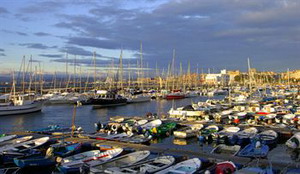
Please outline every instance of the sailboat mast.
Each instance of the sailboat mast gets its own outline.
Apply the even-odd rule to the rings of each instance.
[[[26,66],[25,60],[25,56],[23,56],[23,67],[22,80],[22,90],[24,94],[25,92],[25,64]]]
[[[123,90],[123,66],[122,59],[123,53],[123,49],[121,49],[119,66],[119,77],[120,89]]]
[[[288,84],[286,85],[288,85],[288,89],[290,89],[290,77],[289,68],[287,68],[287,72],[288,82],[287,80]]]
[[[171,77],[172,75],[172,90],[174,90],[175,86],[175,49],[173,49],[173,53],[172,66],[171,75],[172,73]]]
[[[31,55],[29,64],[30,66],[30,70],[29,74],[30,72],[29,79],[29,83],[28,88],[29,94],[31,90],[32,80],[32,55]]]
[[[141,78],[140,76],[141,82],[141,87],[140,85],[141,89],[142,91],[144,89],[143,80],[144,80],[143,77],[144,79],[143,74],[143,55],[142,44],[142,40],[140,43],[140,64]]]
[[[94,66],[94,86],[96,86],[96,53],[94,50],[93,54]]]
[[[250,63],[250,59],[249,58],[247,59],[248,65],[248,73],[249,79],[249,83],[250,93],[252,89],[252,84],[251,71]]]
[[[74,89],[76,92],[76,76],[77,78],[76,73],[76,56],[75,54],[74,61],[74,80],[73,85],[74,83]]]
[[[69,80],[68,67],[68,53],[66,53],[66,63],[65,61],[66,65],[66,87],[65,85],[67,91]]]

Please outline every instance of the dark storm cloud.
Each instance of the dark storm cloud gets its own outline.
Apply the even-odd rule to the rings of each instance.
[[[125,49],[138,51],[140,40],[143,44],[145,61],[148,61],[152,67],[157,61],[161,67],[166,67],[172,58],[172,49],[176,49],[176,60],[177,66],[181,60],[186,67],[187,60],[193,61],[193,69],[198,63],[200,67],[206,68],[215,66],[217,68],[246,68],[246,60],[249,56],[254,62],[259,62],[258,67],[268,67],[279,68],[284,66],[273,60],[280,60],[285,59],[284,65],[292,64],[293,60],[298,57],[297,45],[299,44],[300,17],[300,1],[293,0],[285,1],[261,0],[243,1],[221,0],[183,0],[179,1],[169,1],[149,11],[141,9],[123,9],[118,6],[110,6],[98,5],[89,10],[89,15],[61,15],[62,21],[54,26],[69,29],[78,34],[71,37],[65,37],[68,44],[98,48],[117,49],[124,45]]]
[[[61,54],[40,54],[38,55],[42,57],[53,58],[61,58],[64,56]]]
[[[23,44],[19,44],[19,46],[26,46],[27,48],[42,49],[50,49],[57,48],[57,46],[49,46],[39,43],[21,43]]]
[[[35,33],[34,34],[34,35],[39,36],[50,36],[51,34],[43,32],[37,32]]]

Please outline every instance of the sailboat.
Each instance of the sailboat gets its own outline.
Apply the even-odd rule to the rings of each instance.
[[[19,114],[24,114],[41,111],[43,106],[44,101],[40,100],[41,101],[34,100],[34,95],[30,93],[31,94],[16,94],[15,85],[14,75],[13,74],[13,78],[12,91],[10,95],[9,94],[9,99],[4,105],[3,102],[0,106],[0,116],[12,115]]]
[[[144,76],[143,69],[143,57],[142,48],[142,44],[141,42],[140,49],[140,61],[141,75],[140,90],[136,91],[131,91],[130,94],[127,98],[127,103],[134,103],[149,102],[151,100],[151,96],[147,94],[144,94],[143,92],[144,84],[143,80]]]

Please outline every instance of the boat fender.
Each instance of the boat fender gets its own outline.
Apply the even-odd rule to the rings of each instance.
[[[61,163],[63,160],[63,158],[61,157],[56,157],[55,160],[57,163]]]
[[[115,132],[116,132],[118,128],[119,127],[115,124],[111,126],[111,130]]]
[[[53,151],[54,153],[54,148],[53,147],[49,147],[46,151],[46,157],[52,157],[54,155]]]

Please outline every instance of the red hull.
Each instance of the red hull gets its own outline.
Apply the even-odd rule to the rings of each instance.
[[[167,95],[166,98],[167,99],[169,100],[174,99],[181,99],[185,98],[185,95]]]

